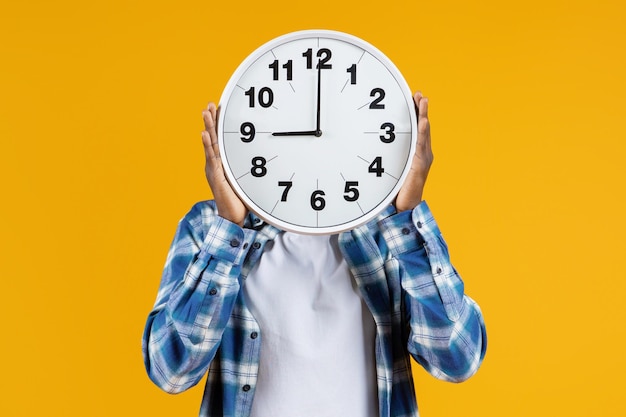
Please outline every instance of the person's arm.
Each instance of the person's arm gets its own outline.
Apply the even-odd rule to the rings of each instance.
[[[211,202],[200,203],[180,222],[166,262],[156,303],[148,318],[143,337],[144,362],[149,376],[163,390],[173,393],[181,392],[196,384],[203,377],[219,346],[239,291],[240,266],[255,232],[241,227],[247,214],[247,209],[235,194],[225,177],[220,156],[216,131],[217,109],[212,102],[202,113],[205,129],[201,134],[205,152],[205,174],[215,200]]]
[[[410,325],[410,331],[407,347],[413,358],[435,377],[446,381],[461,382],[472,376],[478,369],[485,355],[487,342],[485,326],[482,314],[478,305],[464,293],[464,284],[451,262],[446,244],[434,219],[426,203],[422,202],[414,210],[401,212],[384,220],[381,225],[382,232],[391,254],[393,261],[398,262],[400,284],[405,292],[405,315]]]
[[[411,170],[395,201],[397,214],[386,219],[381,224],[381,229],[392,256],[392,262],[398,262],[399,277],[401,285],[406,294],[405,305],[405,314],[410,325],[410,333],[407,347],[413,358],[435,377],[445,380],[459,382],[468,378],[476,372],[484,357],[486,349],[486,332],[482,314],[477,304],[465,294],[463,282],[450,262],[447,246],[427,205],[422,200],[424,187],[433,159],[430,126],[428,115],[428,100],[418,92],[414,97],[418,118],[418,133],[416,151],[413,158]]]
[[[218,348],[239,291],[240,266],[245,255],[244,242],[251,241],[253,232],[241,228],[237,225],[216,215],[213,201],[196,204],[186,217],[181,220],[168,255],[155,305],[148,317],[143,338],[143,351],[146,370],[152,381],[163,390],[172,393],[181,392],[197,384],[204,375]]]

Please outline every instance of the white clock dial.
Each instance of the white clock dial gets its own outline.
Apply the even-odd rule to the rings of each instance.
[[[353,36],[333,31],[300,31],[280,37],[260,47],[241,64],[227,85],[221,99],[218,134],[224,167],[229,181],[244,203],[260,217],[284,230],[313,234],[335,233],[355,227],[372,218],[393,200],[408,172],[416,138],[416,119],[412,95],[405,81],[393,63],[373,46]]]

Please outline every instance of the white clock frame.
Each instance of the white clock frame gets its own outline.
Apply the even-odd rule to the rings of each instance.
[[[394,200],[409,172],[417,140],[417,116],[415,111],[412,93],[401,73],[391,60],[375,47],[367,42],[355,36],[340,32],[328,30],[304,30],[286,34],[269,41],[252,52],[239,66],[231,77],[224,90],[220,100],[218,126],[218,139],[222,161],[227,179],[236,193],[248,208],[263,220],[283,230],[299,233],[317,235],[338,233],[355,228],[371,220],[389,205]],[[400,159],[398,168],[400,173],[393,176],[388,174],[397,181],[390,190],[386,192],[385,196],[379,198],[376,204],[365,211],[359,206],[361,213],[347,220],[331,224],[319,225],[319,216],[320,210],[313,209],[318,219],[316,224],[298,224],[284,219],[272,214],[281,200],[277,201],[272,210],[260,206],[259,201],[261,194],[256,194],[256,198],[250,196],[253,190],[242,187],[238,180],[248,173],[241,175],[242,170],[241,165],[240,144],[233,137],[238,141],[244,138],[240,135],[249,136],[244,133],[244,125],[238,132],[230,119],[229,114],[241,109],[241,104],[230,103],[233,96],[244,96],[241,92],[246,90],[243,86],[238,85],[249,70],[260,62],[267,54],[271,54],[278,61],[273,52],[281,47],[285,48],[287,44],[309,39],[316,40],[319,49],[320,42],[341,42],[360,48],[363,52],[361,59],[365,56],[375,58],[388,72],[385,76],[391,75],[391,79],[395,81],[398,90],[393,94],[400,94],[403,100],[401,104],[406,105],[406,109],[399,110],[407,113],[402,121],[403,126],[402,131],[395,132],[391,127],[389,132],[384,131],[385,135],[392,134],[396,137],[395,133],[401,136],[404,143],[402,149],[398,149],[396,157]],[[292,119],[302,119],[300,112],[296,112],[292,109],[284,109],[288,117],[282,116],[285,125],[277,130],[301,129],[302,123],[308,123],[301,120]],[[245,94],[249,97],[244,100],[250,100],[250,104],[261,104],[261,100],[269,101],[268,95],[262,96],[264,92],[273,93],[270,88],[267,92],[258,84],[259,89],[258,93],[251,87]],[[306,74],[317,73],[318,81],[326,71],[317,69],[308,69]],[[259,158],[263,160],[253,161],[251,164],[264,163],[257,168],[260,170],[265,169],[265,164],[271,161],[264,158]],[[347,145],[341,145],[337,139],[333,144],[337,144],[336,151],[345,153]],[[291,148],[290,141],[305,141],[301,138],[291,138],[288,142],[281,142],[284,148]],[[310,197],[311,206],[321,202],[318,200],[314,202],[315,192],[320,191],[319,187]],[[287,71],[286,67],[279,68],[277,63],[275,73]],[[278,143],[278,138],[269,138],[269,144]],[[309,158],[303,158],[300,162],[305,165],[310,162]],[[318,151],[317,157],[322,163],[321,151]],[[266,131],[257,133],[264,135],[271,134],[271,132]],[[381,132],[370,131],[363,134],[373,134]],[[310,135],[309,140],[321,140]],[[373,88],[370,97],[376,98]],[[348,184],[346,180],[345,192],[348,193]],[[270,183],[266,181],[262,186],[267,187]],[[310,96],[312,91],[308,91],[304,96]],[[274,105],[269,111],[278,110]],[[252,136],[254,140],[257,132],[252,132]],[[364,103],[371,107],[375,100],[370,103]],[[316,154],[311,147],[311,156]],[[269,72],[268,68],[264,64],[264,70]],[[336,130],[341,126],[335,123]],[[329,149],[333,149],[332,145],[327,145]],[[334,157],[334,151],[328,157]],[[382,174],[377,172],[376,174],[379,178]],[[254,125],[248,127],[253,131]],[[348,67],[345,71],[351,74]],[[291,89],[295,91],[293,86],[290,82]],[[305,128],[310,130],[309,126],[310,122]],[[332,118],[329,113],[326,118]],[[296,123],[297,128],[291,127]],[[315,97],[308,97],[315,101]],[[320,48],[317,55],[320,57]],[[359,157],[368,163],[365,158]],[[323,197],[317,194],[318,199]],[[388,84],[390,79],[385,79]],[[382,124],[379,129],[384,129]],[[317,93],[319,98],[319,86]],[[385,97],[385,91],[381,96]],[[318,114],[318,126],[320,117]],[[267,192],[275,192],[268,189]],[[380,135],[381,141],[384,136]],[[378,166],[383,168],[382,163]],[[354,72],[356,79],[356,68]],[[269,110],[258,110],[262,112]],[[307,115],[304,119],[311,117]],[[246,161],[250,163],[249,157]],[[374,165],[372,161],[370,168]],[[250,172],[254,169],[252,165]],[[394,99],[399,100],[399,96]],[[335,114],[340,114],[340,110]],[[318,147],[323,145],[313,145]],[[254,72],[251,76],[254,78]],[[290,190],[282,191],[291,192]],[[256,116],[260,119],[264,118]]]

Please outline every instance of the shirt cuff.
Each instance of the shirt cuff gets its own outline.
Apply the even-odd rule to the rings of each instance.
[[[241,228],[240,226],[221,217],[217,216],[210,224],[206,233],[203,244],[201,248],[200,257],[209,258],[214,258],[229,262],[235,265],[241,265],[253,241],[256,234],[254,230]]]
[[[386,218],[380,222],[380,227],[384,238],[391,252],[395,256],[417,250],[424,246],[424,243],[434,239],[440,234],[439,228],[426,202],[422,201],[419,205],[412,210],[403,211]]]

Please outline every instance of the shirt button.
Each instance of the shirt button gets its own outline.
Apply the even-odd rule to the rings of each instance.
[[[251,388],[250,385],[247,384],[243,386],[242,389],[244,392],[248,392]]]
[[[436,272],[438,273],[436,274],[440,274],[442,271],[442,269],[441,268],[437,268]]]
[[[209,293],[211,296],[216,295],[218,291],[217,290],[216,288],[212,288],[209,292]]]
[[[256,339],[258,337],[258,333],[256,332],[252,332],[250,335],[251,339]]]
[[[239,240],[238,240],[234,238],[230,241],[230,245],[233,247],[238,247],[240,244]]]
[[[253,244],[253,248],[255,249],[259,249],[261,246],[260,242],[256,242]]]
[[[244,242],[243,249],[247,249],[249,245],[247,242],[245,244]]]
[[[422,228],[423,224],[422,225],[421,221],[418,221],[417,223],[417,227],[420,228]]]
[[[402,229],[402,234],[406,235],[410,234],[410,229],[405,227],[405,228]]]

